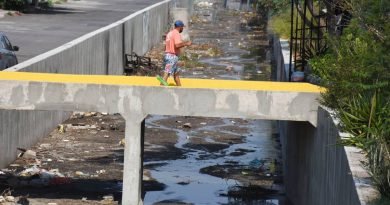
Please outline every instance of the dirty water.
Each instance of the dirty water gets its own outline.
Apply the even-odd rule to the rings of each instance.
[[[283,192],[283,185],[280,143],[273,121],[192,117],[182,116],[149,116],[146,120],[144,151],[144,204],[229,204],[290,205]],[[123,162],[123,143],[125,121],[120,115],[96,113],[80,114],[76,113],[33,148],[37,153],[37,160],[19,158],[3,172],[9,171],[15,175],[9,178],[8,174],[0,174],[0,193],[10,186],[10,179],[16,179],[24,183],[28,183],[16,175],[33,164],[39,164],[40,174],[57,168],[69,181],[55,181],[55,186],[36,187],[32,186],[11,186],[14,195],[19,197],[28,196],[31,205],[47,204],[53,202],[63,205],[86,204],[115,204],[120,203],[122,192]],[[270,80],[270,46],[265,24],[266,20],[257,18],[256,15],[239,11],[239,1],[228,1],[229,10],[222,9],[223,1],[219,1],[207,1],[213,3],[211,7],[195,7],[194,15],[198,17],[192,19],[189,32],[195,48],[186,51],[193,66],[183,68],[183,77],[195,78],[246,80]],[[30,184],[32,179],[40,179],[39,173],[26,178]],[[218,47],[219,52],[209,52],[207,46]],[[197,50],[206,44],[205,52]],[[156,51],[156,59],[160,59],[161,54]],[[108,196],[110,203],[103,202]],[[195,55],[198,59],[190,59]]]
[[[284,194],[281,167],[281,155],[280,144],[273,121],[237,119],[189,118],[170,116],[149,116],[146,121],[147,129],[171,130],[178,136],[173,147],[183,150],[183,157],[172,160],[145,160],[144,167],[152,167],[149,174],[157,181],[164,184],[165,188],[159,191],[147,191],[144,200],[144,204],[245,204],[290,205]],[[197,59],[203,66],[193,69],[184,69],[183,77],[192,78],[224,79],[239,80],[269,80],[271,71],[270,58],[270,50],[268,37],[264,32],[263,25],[248,26],[248,21],[241,17],[242,13],[237,10],[241,7],[239,2],[228,1],[228,10],[222,8],[221,1],[208,1],[213,3],[213,7],[195,7],[194,15],[198,17],[196,22],[192,22],[191,38],[194,44],[213,43],[223,51],[221,55],[204,57]],[[185,128],[183,123],[193,120],[191,128]],[[228,26],[224,26],[224,21],[229,22]]]

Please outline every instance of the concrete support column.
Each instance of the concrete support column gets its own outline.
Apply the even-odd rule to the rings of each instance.
[[[137,119],[133,117],[128,117],[124,116],[126,121],[125,140],[124,162],[123,185],[122,204],[127,205],[142,205],[143,203],[141,198],[142,190],[142,175],[143,177],[142,168],[142,161],[143,139],[142,129],[143,119]]]

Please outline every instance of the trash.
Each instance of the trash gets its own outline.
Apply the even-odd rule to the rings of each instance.
[[[76,176],[81,177],[89,177],[90,175],[86,173],[84,173],[81,171],[76,171],[75,174]]]
[[[102,174],[106,173],[106,170],[99,170],[95,172],[98,174]]]
[[[104,135],[104,138],[109,138],[111,136],[107,135]]]
[[[0,196],[0,203],[6,202],[5,198],[2,196]]]
[[[248,175],[248,173],[244,171],[242,171],[241,174],[246,175]]]
[[[17,175],[25,177],[36,175],[40,173],[41,169],[40,170],[37,166],[33,166],[33,167],[28,168],[22,171]]]
[[[264,160],[260,160],[256,158],[256,159],[253,160],[249,162],[249,166],[252,168],[257,169],[261,168],[264,164],[265,162]]]
[[[108,113],[104,112],[100,113],[103,115],[108,115]]]
[[[65,131],[65,126],[63,124],[59,124],[58,127],[59,134],[60,133],[65,133],[66,129]]]
[[[87,197],[83,197],[82,200],[83,201],[87,201]]]
[[[84,114],[85,117],[89,117],[96,116],[97,113],[95,112],[88,112]]]
[[[190,184],[190,180],[185,180],[187,181],[181,181],[176,184],[182,185],[186,185]]]
[[[45,143],[44,144],[40,144],[40,148],[44,148],[47,149],[51,148],[51,144]]]
[[[18,205],[29,205],[30,203],[28,199],[28,195],[26,196],[20,196],[18,201],[17,202]]]
[[[228,66],[224,69],[227,71],[232,71],[233,69],[233,67],[232,66]]]
[[[103,199],[100,204],[105,205],[110,205],[119,204],[114,202],[114,197],[111,195],[106,195],[108,196],[103,196]]]
[[[5,172],[1,171],[0,170],[0,175],[5,175]]]
[[[123,139],[119,141],[119,145],[121,146],[125,146],[125,138],[123,138]]]
[[[12,196],[6,196],[5,199],[7,202],[15,202],[15,198]]]
[[[208,8],[213,6],[213,3],[210,3],[206,1],[201,1],[203,2],[200,2],[196,5],[199,7],[204,8]]]
[[[191,123],[184,123],[182,127],[185,128],[192,128],[192,127]]]
[[[27,150],[22,148],[16,148],[20,151],[22,151],[18,156],[18,157],[22,157],[26,159],[35,159],[36,157],[36,152],[31,150]]]
[[[69,142],[69,140],[64,139],[63,142]]]
[[[232,120],[231,123],[233,124],[237,123],[236,122]]]
[[[53,203],[51,202],[46,205],[57,205],[57,203]]]

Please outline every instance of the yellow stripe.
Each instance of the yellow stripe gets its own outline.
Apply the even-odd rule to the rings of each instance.
[[[154,77],[124,76],[91,75],[80,75],[58,74],[23,72],[0,72],[0,80],[10,80],[27,81],[69,83],[92,84],[123,85],[136,86],[159,86],[159,81]],[[247,90],[257,90],[280,91],[307,92],[311,92],[318,93],[324,91],[324,88],[312,84],[306,83],[271,82],[267,81],[249,81],[227,80],[219,80],[197,79],[181,78],[182,88],[230,89]],[[173,80],[169,78],[169,83],[173,85]]]

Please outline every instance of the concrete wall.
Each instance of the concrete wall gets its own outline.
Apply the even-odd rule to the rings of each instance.
[[[283,150],[285,180],[286,192],[289,199],[296,205],[334,205],[338,204],[347,205],[356,205],[361,204],[358,196],[353,177],[349,166],[349,162],[344,147],[336,145],[339,138],[339,132],[330,115],[326,110],[320,108],[318,112],[318,123],[316,129],[308,123],[302,122],[279,122],[281,139]]]
[[[28,148],[35,144],[40,138],[50,133],[53,129],[55,127],[68,116],[66,112],[56,111],[31,111],[9,110],[0,110],[0,169],[6,166],[17,157],[17,148]],[[41,123],[43,118],[45,123]]]
[[[319,107],[318,111],[317,128],[306,122],[282,121],[278,122],[282,146],[284,176],[287,195],[294,205],[362,205],[367,204],[378,196],[378,193],[373,186],[369,175],[367,171],[360,162],[365,160],[364,155],[359,149],[352,147],[346,147],[337,145],[340,139],[340,133],[336,123],[329,112],[323,108]],[[288,81],[288,76],[289,50],[285,42],[275,38],[274,41],[274,60],[276,79],[279,81]]]
[[[166,0],[149,7],[148,7],[110,25],[92,32],[52,50],[24,62],[8,69],[6,71],[38,72],[47,73],[91,74],[122,75],[124,66],[124,53],[128,53],[135,52],[140,55],[144,54],[154,45],[160,42],[163,32],[169,28],[169,11],[175,2],[171,0]],[[41,138],[45,136],[59,124],[70,116],[71,112],[43,111],[26,111],[0,110],[0,168],[5,167],[16,158],[17,152],[16,147],[22,147],[26,148],[31,146]]]
[[[99,74],[122,75],[124,66],[124,53],[128,53],[135,52],[139,55],[144,55],[152,46],[161,41],[162,36],[169,24],[169,10],[173,3],[171,0],[166,0],[137,12],[125,18],[107,26],[92,32],[50,51],[7,69],[7,71],[41,72],[48,73],[85,74]]]

